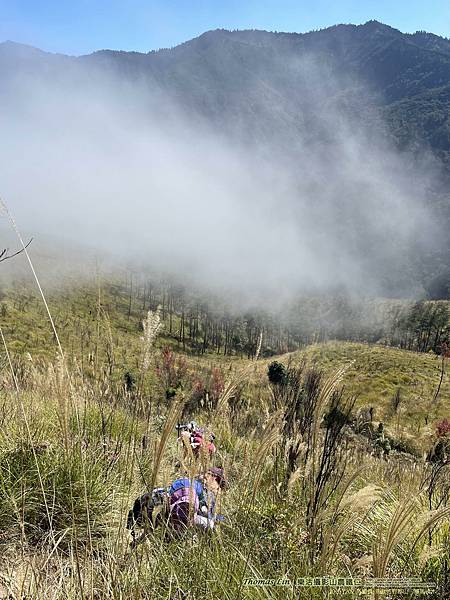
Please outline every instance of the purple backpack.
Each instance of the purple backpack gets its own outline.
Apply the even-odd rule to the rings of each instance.
[[[170,498],[169,506],[170,514],[170,521],[175,530],[178,531],[187,528],[196,513],[199,509],[199,499],[195,485],[191,486],[188,479],[182,479],[174,482],[169,492]]]

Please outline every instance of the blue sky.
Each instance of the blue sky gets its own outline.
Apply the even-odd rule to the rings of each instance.
[[[408,33],[423,29],[450,38],[450,2],[446,0],[298,0],[63,0],[0,0],[0,42],[8,39],[36,46],[48,51],[79,55],[106,48],[146,52],[152,49],[172,46],[192,38],[207,30],[216,28],[237,29],[253,28],[270,30],[303,32],[340,23],[361,23],[374,18]]]

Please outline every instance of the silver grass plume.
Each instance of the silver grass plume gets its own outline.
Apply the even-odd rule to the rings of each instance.
[[[155,340],[159,331],[163,325],[161,319],[160,306],[154,311],[149,310],[146,318],[142,321],[144,334],[142,338],[143,344],[143,354],[142,367],[145,372],[149,368],[151,356],[151,351]]]

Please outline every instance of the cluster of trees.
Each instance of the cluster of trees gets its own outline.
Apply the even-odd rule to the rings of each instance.
[[[410,307],[404,308],[400,308],[395,312],[392,324],[390,339],[390,343],[404,349],[422,352],[427,352],[432,351],[440,354],[444,346],[449,343],[450,335],[450,306],[448,302],[422,302],[416,303]]]
[[[450,304],[444,301],[434,302],[423,301],[412,304],[394,300],[372,299],[353,299],[345,295],[304,297],[276,309],[266,306],[246,304],[242,306],[235,299],[211,294],[201,290],[196,291],[174,282],[156,278],[138,284],[129,280],[126,289],[122,286],[117,286],[114,295],[123,297],[127,294],[128,316],[134,313],[140,320],[148,309],[155,310],[158,306],[165,325],[165,333],[176,341],[182,349],[201,354],[208,352],[225,355],[238,355],[253,358],[257,352],[266,357],[296,350],[309,344],[333,339],[374,343],[379,341],[406,349],[423,352],[434,351],[439,353],[442,344],[449,341]]]
[[[260,307],[247,305],[244,309],[236,307],[232,298],[220,298],[203,291],[194,291],[174,282],[154,280],[139,285],[128,283],[128,315],[131,316],[134,310],[141,314],[150,309],[155,311],[158,307],[165,326],[165,334],[175,339],[183,350],[188,350],[201,354],[208,352],[225,355],[238,355],[253,358],[259,349],[263,355],[269,356],[298,349],[303,343],[301,336],[292,333],[289,325]],[[116,296],[124,291],[116,289]],[[258,347],[262,337],[262,348]]]

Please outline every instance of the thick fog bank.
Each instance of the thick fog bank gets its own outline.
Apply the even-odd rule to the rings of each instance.
[[[226,129],[226,121],[214,123],[202,116],[201,102],[196,113],[183,107],[183,97],[175,98],[149,81],[120,79],[117,75],[77,67],[69,76],[63,69],[61,77],[41,77],[19,71],[0,88],[0,195],[6,201],[19,226],[35,237],[50,235],[92,249],[138,269],[149,265],[193,285],[220,290],[235,290],[250,297],[287,299],[300,292],[327,292],[337,289],[360,295],[420,295],[422,291],[415,267],[416,256],[433,252],[439,241],[439,227],[430,217],[426,192],[437,172],[425,159],[421,165],[395,151],[378,129],[355,109],[366,103],[365,90],[356,81],[344,98],[342,82],[333,79],[325,66],[310,58],[297,65],[310,91],[294,123],[295,106],[289,97],[273,103],[274,93],[259,97],[266,121],[248,137]],[[75,268],[76,256],[74,252],[65,268]],[[236,115],[235,123],[245,123],[246,115]],[[276,115],[268,128],[267,114]]]

